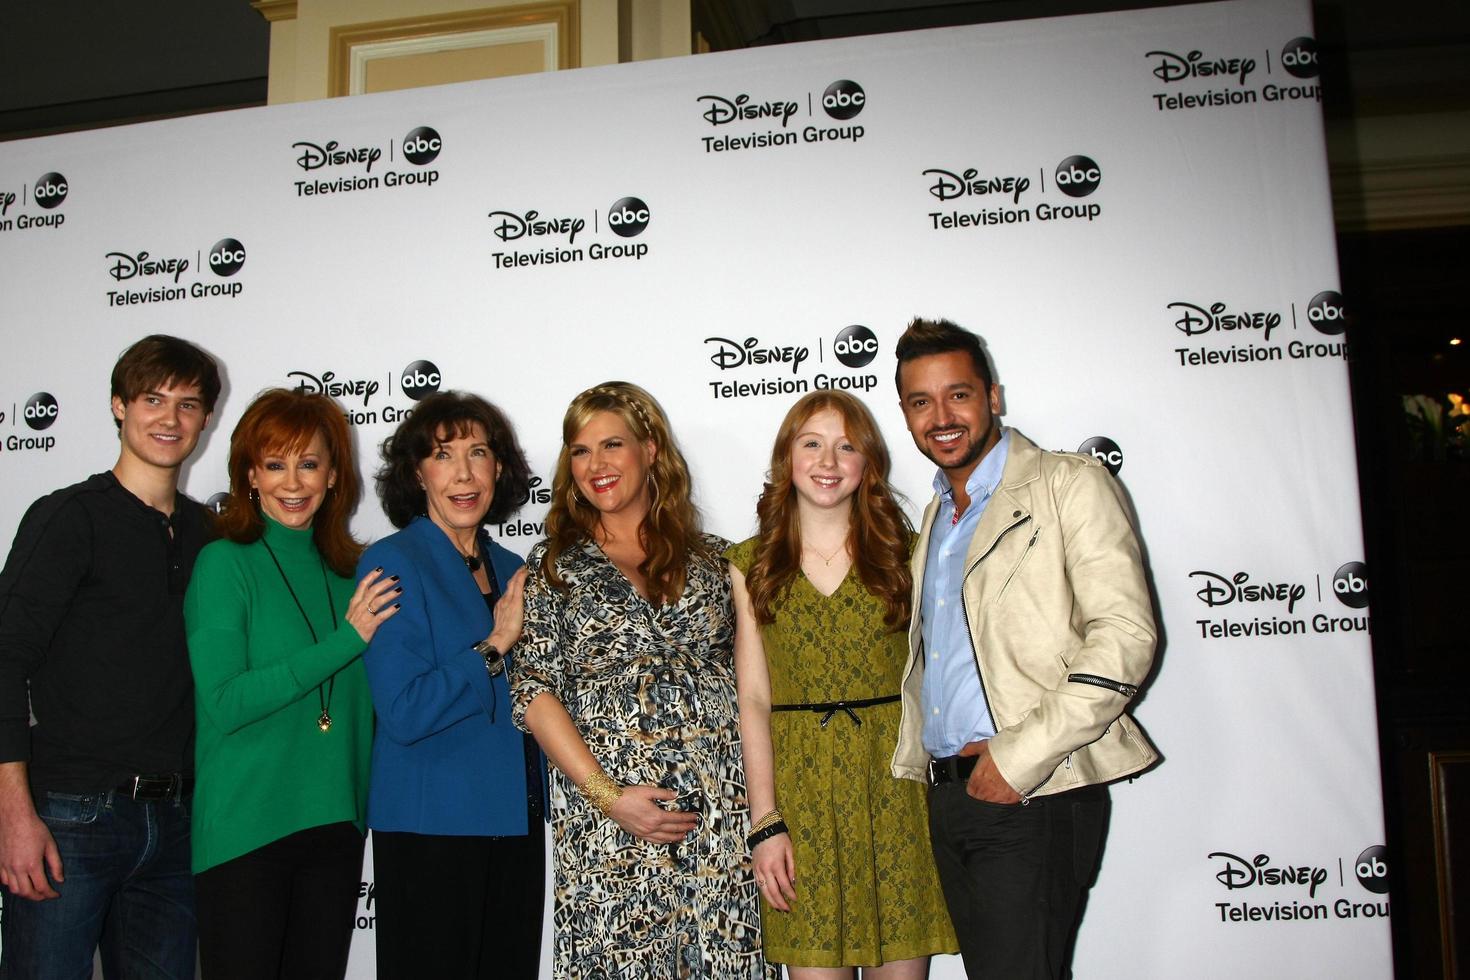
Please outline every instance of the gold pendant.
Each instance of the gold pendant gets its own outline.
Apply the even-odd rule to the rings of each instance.
[[[323,710],[317,721],[319,729],[324,733],[328,732],[332,725],[332,719],[327,711]]]

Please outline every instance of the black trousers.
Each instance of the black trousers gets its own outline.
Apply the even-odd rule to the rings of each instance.
[[[1110,812],[1110,802],[1106,786],[1088,787],[1055,795],[1035,797],[1026,805],[998,805],[971,799],[963,781],[941,784],[930,790],[930,832],[937,868],[969,980],[1062,980],[1069,977],[1072,948],[1087,890],[1093,882],[1099,865]]]
[[[428,977],[462,980],[535,980],[539,976],[545,877],[544,826],[538,815],[525,837],[439,836],[373,831],[376,920],[377,977],[381,980],[421,980]]]
[[[364,838],[353,824],[344,822],[302,830],[194,876],[201,973],[204,980],[259,980],[276,977],[304,980],[338,980],[345,976],[361,879]]]

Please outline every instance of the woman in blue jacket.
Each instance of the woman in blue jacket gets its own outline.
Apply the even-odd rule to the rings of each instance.
[[[490,540],[484,524],[503,522],[529,498],[529,470],[510,424],[499,410],[474,395],[447,391],[424,398],[383,447],[378,489],[387,517],[400,530],[367,549],[359,567],[396,577],[403,588],[400,612],[381,626],[363,656],[377,717],[367,821],[372,832],[376,904],[377,975],[385,980],[402,977],[537,977],[544,884],[544,767],[535,744],[512,725],[503,660],[522,633],[522,560]]]

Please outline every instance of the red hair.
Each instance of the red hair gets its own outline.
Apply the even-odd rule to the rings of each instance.
[[[230,491],[217,523],[221,536],[238,543],[252,543],[260,538],[265,526],[257,501],[251,499],[250,470],[261,466],[268,455],[302,453],[319,432],[326,444],[329,465],[335,472],[335,486],[329,489],[312,522],[313,541],[328,566],[341,576],[351,577],[364,547],[352,537],[348,523],[360,500],[361,484],[354,459],[350,435],[342,408],[327,395],[273,387],[260,393],[245,411],[232,433],[228,466]]]
[[[856,572],[867,590],[884,602],[886,624],[895,631],[905,628],[910,620],[912,579],[909,567],[912,529],[889,484],[890,454],[871,414],[861,401],[846,392],[820,389],[802,397],[791,407],[778,430],[771,457],[770,475],[757,505],[759,529],[755,555],[746,581],[757,622],[768,625],[776,619],[776,604],[798,575],[803,547],[791,467],[791,446],[804,425],[816,414],[829,409],[843,416],[845,435],[865,461],[862,479],[852,498],[848,545]]]

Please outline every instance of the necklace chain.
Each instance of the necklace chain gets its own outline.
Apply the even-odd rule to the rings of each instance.
[[[263,536],[260,540],[267,551],[311,636],[314,644],[320,642],[302,604],[269,542]],[[320,711],[316,726],[324,733],[329,731],[332,725],[330,707],[335,685],[335,674],[324,684],[318,684],[317,689]],[[338,625],[337,618],[323,559],[318,551],[317,555],[334,632]]]
[[[478,571],[484,561],[478,555],[478,537],[476,537],[468,553],[460,551],[458,546],[451,538],[451,542],[467,568],[472,574]]]
[[[831,567],[831,563],[836,557],[839,554],[846,550],[846,541],[837,549],[833,551],[831,555],[825,555],[814,546],[809,544],[804,546],[805,550],[809,550],[822,559],[826,567]]]

